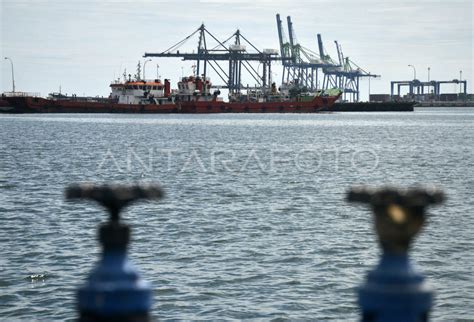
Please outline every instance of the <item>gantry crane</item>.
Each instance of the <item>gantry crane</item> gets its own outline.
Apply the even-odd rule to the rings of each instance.
[[[207,30],[203,23],[197,30],[185,38],[161,53],[145,53],[143,57],[176,57],[185,60],[196,60],[197,75],[201,75],[207,78],[209,71],[209,67],[215,72],[224,83],[224,85],[217,85],[212,87],[224,88],[228,88],[230,93],[239,92],[243,86],[241,80],[242,66],[256,82],[259,87],[268,88],[271,84],[271,62],[277,60],[281,60],[276,51],[268,50],[260,51],[237,30],[232,36],[223,41],[218,40],[214,35]],[[196,34],[198,34],[198,43],[197,52],[187,52],[183,53],[178,50],[182,45]],[[250,62],[259,62],[263,67],[261,76]],[[210,37],[218,45],[209,49],[206,37]],[[241,44],[241,39],[256,51],[254,52],[247,52],[245,45]],[[219,64],[219,60],[228,62],[228,66],[227,71]],[[227,45],[228,42],[233,39],[233,44]]]
[[[335,44],[337,51],[338,61],[338,65],[333,67],[323,68],[324,77],[323,82],[323,89],[337,87],[343,90],[343,100],[347,100],[355,102],[359,101],[360,95],[360,78],[365,77],[379,77],[379,75],[371,74],[360,67],[343,54],[342,48],[336,40]],[[335,64],[334,60],[325,52],[321,35],[317,33],[317,39],[320,56],[326,62],[330,64]]]
[[[340,65],[330,57],[330,55],[325,52],[323,45],[321,34],[317,33],[317,38],[319,53],[320,58],[326,63],[331,66],[329,66],[322,69],[324,75],[322,88],[324,89],[338,87],[339,83],[339,78],[341,71]]]
[[[256,86],[269,90],[272,80],[271,65],[272,61],[282,61],[283,68],[282,79],[282,85],[291,83],[307,90],[328,89],[336,87],[340,88],[344,91],[343,98],[346,99],[348,94],[350,100],[359,101],[359,83],[361,77],[378,77],[365,71],[343,55],[341,46],[336,41],[336,46],[338,53],[338,61],[333,60],[324,50],[321,35],[317,35],[318,40],[319,54],[314,52],[298,43],[290,16],[287,17],[289,41],[286,40],[280,15],[276,15],[281,57],[273,50],[259,50],[237,30],[233,35],[223,41],[218,40],[214,35],[209,32],[203,24],[191,34],[166,50],[160,53],[145,53],[143,57],[173,57],[196,61],[197,75],[207,76],[209,72],[209,66],[225,84],[212,87],[228,88],[230,93],[240,92],[242,85],[242,72],[244,68],[256,82]],[[197,52],[180,53],[178,49],[187,41],[198,34],[198,43]],[[206,37],[210,37],[218,45],[209,49]],[[259,62],[262,66],[262,74],[252,66],[251,62]],[[324,73],[323,83],[320,88],[318,80],[319,69]],[[229,62],[227,70],[219,64],[223,61]],[[247,52],[245,44],[249,45],[255,51]],[[234,44],[227,45],[232,39]]]
[[[391,81],[391,96],[401,96],[401,87],[408,87],[408,95],[419,95],[430,94],[434,95],[438,100],[441,94],[441,84],[459,84],[462,88],[460,90],[460,94],[467,95],[467,81],[459,80],[457,79],[441,81],[432,80],[424,82],[417,79],[412,80],[400,81]],[[397,91],[395,95],[394,87],[397,86]],[[426,87],[429,92],[425,93],[425,87]]]
[[[287,83],[292,83],[300,86],[305,87],[309,90],[314,90],[318,89],[318,70],[321,68],[334,66],[321,60],[316,53],[304,47],[298,43],[290,16],[287,17],[287,24],[288,28],[289,42],[286,39],[282,22],[278,13],[276,16],[277,27],[279,38],[281,58],[283,66],[282,80],[282,84]]]

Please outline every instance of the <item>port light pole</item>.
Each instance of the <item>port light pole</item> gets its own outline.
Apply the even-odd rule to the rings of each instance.
[[[143,68],[143,80],[146,80],[145,74],[145,70],[146,64],[147,62],[152,61],[152,59],[148,59],[144,61]]]
[[[415,66],[414,66],[410,64],[409,63],[408,67],[412,67],[414,72],[414,81],[416,78],[416,70]]]
[[[15,91],[15,87],[14,72],[14,68],[12,59],[8,57],[4,57],[5,60],[9,60],[11,65],[12,79],[12,87],[14,93]]]
[[[430,82],[430,69],[432,68],[428,67],[428,82]]]

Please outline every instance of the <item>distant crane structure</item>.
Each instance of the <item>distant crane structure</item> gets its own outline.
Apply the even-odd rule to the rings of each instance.
[[[364,77],[380,77],[380,75],[371,74],[363,69],[343,54],[342,48],[338,41],[334,41],[336,47],[338,59],[337,66],[328,67],[323,69],[324,76],[323,81],[323,89],[337,87],[343,90],[343,100],[346,100],[356,102],[360,100],[360,79]],[[329,64],[335,65],[336,63],[327,53],[324,48],[321,34],[317,34],[319,54],[323,61]]]
[[[290,15],[287,18],[289,41],[286,39],[281,19],[278,13],[276,17],[280,48],[280,52],[283,66],[282,83],[294,83],[312,90],[322,89],[324,90],[336,87],[343,90],[343,99],[356,102],[360,97],[360,78],[367,77],[379,77],[379,75],[371,74],[360,67],[343,54],[342,49],[339,43],[335,41],[338,59],[334,61],[326,52],[323,45],[321,34],[317,34],[317,38],[319,53],[314,52],[298,43],[295,34],[292,21]],[[323,71],[323,82],[320,88],[318,78],[319,70]]]
[[[276,16],[277,27],[279,39],[281,59],[283,67],[282,78],[282,84],[287,83],[293,83],[300,86],[305,87],[309,90],[318,90],[318,72],[320,68],[331,67],[335,66],[331,63],[322,61],[316,53],[300,45],[297,41],[290,15],[287,19],[289,42],[286,38],[282,22],[279,13]]]
[[[242,83],[242,71],[246,71],[256,82],[255,86],[260,87],[263,91],[269,90],[272,84],[272,62],[281,61],[283,66],[282,83],[295,85],[309,91],[324,90],[336,87],[343,90],[343,100],[359,101],[359,90],[360,78],[378,76],[365,71],[343,54],[341,46],[335,41],[338,59],[334,60],[327,54],[324,48],[321,35],[317,33],[317,39],[319,54],[303,46],[297,41],[291,17],[287,16],[287,23],[289,40],[286,38],[282,22],[278,13],[276,18],[280,49],[280,57],[277,50],[269,49],[260,50],[255,46],[238,30],[225,40],[221,41],[208,31],[203,24],[192,33],[163,52],[157,53],[145,53],[143,58],[156,57],[181,58],[185,61],[195,61],[196,71],[197,76],[208,77],[211,68],[223,82],[223,85],[213,85],[214,88],[228,88],[229,94],[238,93],[244,87]],[[180,52],[179,48],[194,36],[198,37],[197,52]],[[323,74],[323,81],[321,87],[319,80],[321,70]],[[214,47],[209,47],[208,40],[216,43]],[[247,46],[253,49],[252,52],[247,51]],[[228,66],[222,66],[222,62],[227,62]],[[259,63],[257,69],[252,63]],[[259,66],[263,66],[260,74]]]
[[[412,80],[400,81],[391,81],[391,95],[392,97],[396,96],[401,97],[401,88],[406,86],[408,89],[408,95],[418,95],[431,94],[438,98],[441,94],[441,84],[459,84],[463,87],[460,92],[462,94],[467,95],[467,81],[457,79],[440,81],[432,80],[424,82],[417,79]],[[397,88],[396,95],[394,88]],[[425,92],[425,88],[427,88],[427,92]]]
[[[271,61],[282,60],[278,55],[277,51],[269,49],[263,50],[259,50],[245,37],[238,30],[228,38],[223,41],[218,40],[214,35],[207,30],[203,23],[197,30],[185,38],[161,53],[145,53],[143,57],[174,57],[181,58],[185,61],[190,60],[196,61],[197,76],[207,77],[209,73],[209,67],[213,70],[224,83],[223,85],[213,85],[214,88],[227,88],[230,93],[237,93],[244,87],[242,83],[242,69],[246,70],[251,77],[256,81],[257,86],[264,88],[269,88],[272,82],[271,73]],[[188,53],[190,52],[183,53],[178,50],[182,45],[196,34],[198,35],[198,43],[197,52]],[[256,69],[250,62],[257,62],[262,65],[262,73],[260,74],[257,67]],[[207,36],[216,42],[216,46],[209,48]],[[255,50],[253,52],[247,52],[245,43]],[[225,69],[220,62],[225,61],[229,64]],[[229,46],[228,43],[232,40],[234,41]]]
[[[341,74],[341,68],[340,70],[341,65],[340,65],[330,57],[330,55],[325,52],[322,40],[321,34],[317,33],[317,38],[319,53],[320,58],[332,66],[327,67],[323,69],[324,76],[323,79],[323,83],[322,88],[324,89],[334,87],[338,87],[340,82],[338,78]],[[344,91],[343,95],[346,93]]]

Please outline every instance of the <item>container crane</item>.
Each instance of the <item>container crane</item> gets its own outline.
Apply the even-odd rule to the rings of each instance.
[[[279,35],[280,49],[283,65],[282,83],[292,83],[304,87],[309,90],[318,90],[318,71],[320,68],[333,66],[322,61],[318,54],[305,47],[298,43],[290,16],[287,17],[287,22],[289,38],[289,42],[286,41],[281,20],[279,14],[276,15],[278,33]]]
[[[343,99],[346,100],[346,93],[350,95],[353,101],[359,101],[359,92],[360,78],[367,77],[374,77],[372,78],[380,77],[380,75],[376,75],[366,71],[348,58],[350,57],[344,57],[341,46],[336,40],[335,43],[338,53],[340,64],[342,67],[341,83],[344,90]]]
[[[327,88],[337,87],[343,90],[343,100],[347,100],[355,102],[359,101],[360,95],[360,78],[365,77],[378,77],[380,76],[367,72],[348,58],[344,56],[342,49],[339,43],[335,40],[336,51],[337,49],[338,62],[337,66],[327,68],[323,68],[324,77],[323,84],[323,89],[329,89]],[[324,61],[336,65],[333,59],[325,52],[321,35],[319,33],[317,37],[319,52]]]
[[[324,62],[330,66],[322,69],[324,75],[322,88],[325,89],[336,87],[338,87],[340,82],[338,78],[341,76],[341,66],[335,61],[331,58],[329,54],[328,55],[324,49],[322,38],[318,32],[317,37],[318,47],[319,51],[319,55]]]
[[[276,14],[277,29],[279,38],[280,49],[280,53],[283,67],[281,83],[289,82],[291,71],[292,73],[292,58],[291,45],[286,39],[281,20],[279,14]]]

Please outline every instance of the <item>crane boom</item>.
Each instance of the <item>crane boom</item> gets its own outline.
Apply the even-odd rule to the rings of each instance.
[[[279,40],[280,46],[281,57],[284,58],[286,57],[284,39],[283,39],[284,37],[282,23],[281,19],[279,14],[276,14],[277,27],[278,31]]]
[[[336,40],[334,40],[337,51],[339,64],[342,66],[344,65],[344,58],[342,53],[342,49],[338,43],[338,41]]]
[[[318,33],[317,36],[318,43],[319,53],[321,60],[326,61],[326,58],[324,52],[323,44],[321,34]]]

